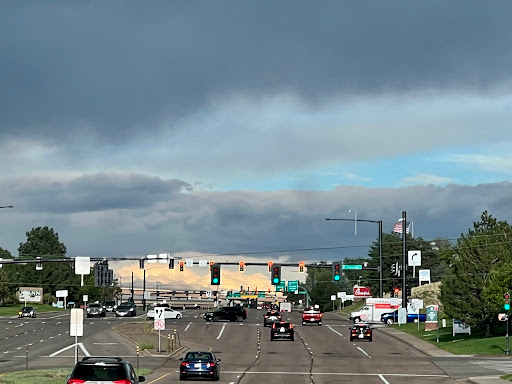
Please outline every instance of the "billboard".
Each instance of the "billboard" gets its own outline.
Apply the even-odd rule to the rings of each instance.
[[[20,287],[17,293],[18,300],[19,302],[42,303],[43,301],[43,288],[35,287]]]

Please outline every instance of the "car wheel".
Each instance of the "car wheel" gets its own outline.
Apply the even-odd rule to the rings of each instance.
[[[88,313],[86,317],[89,318],[90,318],[90,315]]]
[[[243,317],[242,316],[238,316],[237,318],[237,322],[242,322],[243,321]]]
[[[394,322],[392,318],[388,318],[386,322],[388,325],[392,325]]]
[[[291,339],[289,340],[294,341],[294,336],[292,333],[291,338]]]
[[[211,379],[214,381],[219,381],[220,377],[220,375],[216,375]]]
[[[306,322],[303,321],[302,324],[303,326],[306,325]]]
[[[181,315],[179,314],[177,314],[176,319],[181,319]]]
[[[274,341],[274,336],[272,333],[271,336],[270,340],[273,341]]]
[[[184,375],[180,375],[180,381],[186,381],[187,379],[188,378]]]
[[[353,341],[353,339],[354,338],[350,337],[350,341]]]
[[[370,336],[368,340],[370,341],[368,342],[372,342],[372,336]]]
[[[359,319],[361,318],[357,317],[353,319],[353,323],[359,322],[361,320]]]
[[[318,325],[322,325],[322,322],[318,322]]]

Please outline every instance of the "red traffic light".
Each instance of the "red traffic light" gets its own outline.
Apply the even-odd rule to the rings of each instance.
[[[504,299],[506,300],[510,300],[510,294],[509,293],[505,293],[504,295]]]
[[[397,286],[395,289],[394,287],[394,292],[397,293],[399,293],[399,289]]]

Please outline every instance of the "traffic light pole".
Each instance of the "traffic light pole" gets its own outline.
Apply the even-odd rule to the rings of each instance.
[[[509,316],[507,312],[507,321],[506,338],[506,349],[505,353],[506,355],[510,355],[509,340]]]
[[[383,291],[383,262],[382,257],[383,259],[382,252],[382,220],[376,220],[354,219],[339,219],[327,218],[324,220],[335,221],[345,221],[358,222],[356,221],[364,222],[377,223],[379,228],[378,238],[379,246],[379,297],[383,297],[384,292]]]
[[[406,277],[406,269],[407,271],[406,264],[407,266],[406,259],[407,254],[406,233],[406,225],[407,227],[406,218],[406,211],[402,211],[402,230],[403,252],[403,264],[402,289],[402,307],[406,309],[407,309],[407,300]]]

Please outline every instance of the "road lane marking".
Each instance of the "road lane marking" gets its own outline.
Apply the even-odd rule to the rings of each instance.
[[[147,383],[150,384],[154,383],[164,378],[174,372],[170,372],[168,373],[163,375],[158,378],[155,379]]]
[[[372,357],[361,348],[359,347],[356,348],[359,350],[369,358],[370,358]]]
[[[185,329],[184,328],[184,332],[186,332],[192,324],[192,322],[189,322]]]
[[[217,340],[220,339],[224,330],[226,325],[224,323],[223,325],[218,336],[217,335]]]
[[[75,343],[57,351],[50,355],[48,356],[50,357],[54,357],[59,354],[67,350],[75,347],[78,345],[86,356],[91,356],[87,350],[85,348],[82,343]]]
[[[344,337],[342,333],[341,335],[341,333],[337,331],[332,328],[330,327],[332,326],[327,326],[330,330],[343,337]]]
[[[386,384],[391,384],[382,376],[384,375],[379,374],[378,377]]]
[[[385,374],[375,373],[345,372],[317,372],[313,373],[307,372],[298,372],[276,371],[231,371],[223,370],[222,373],[235,374],[240,374],[249,375],[253,374],[274,375],[278,374],[285,375],[297,375],[320,376],[375,376],[379,377]],[[451,376],[444,374],[423,374],[401,373],[385,373],[386,376],[403,377],[412,378],[410,377],[427,378],[431,377],[434,378],[448,378]]]

